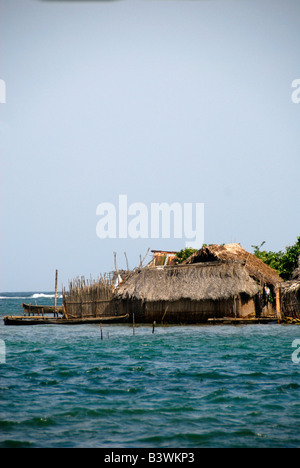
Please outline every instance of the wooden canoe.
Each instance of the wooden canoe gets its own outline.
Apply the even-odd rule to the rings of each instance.
[[[28,304],[22,303],[22,306],[24,310],[24,313],[35,315],[35,314],[40,315],[52,313],[57,313],[61,314],[63,311],[63,307],[61,306],[57,306],[37,305]]]
[[[6,325],[32,325],[47,324],[70,325],[80,324],[113,323],[119,323],[126,322],[130,314],[128,314],[121,316],[109,316],[85,318],[68,319],[60,317],[56,318],[45,316],[7,316],[3,317],[4,323]]]
[[[269,323],[278,323],[278,319],[275,317],[267,317],[255,318],[257,317],[250,318],[236,317],[238,318],[230,317],[225,317],[221,318],[208,318],[207,322],[205,323],[210,324],[227,324],[231,325],[236,324],[251,324],[256,323],[260,324]]]

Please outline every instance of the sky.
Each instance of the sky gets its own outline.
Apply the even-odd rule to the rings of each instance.
[[[248,251],[265,241],[266,250],[279,251],[294,243],[300,234],[299,202],[300,198],[300,104],[292,100],[292,83],[300,77],[300,2],[296,0],[119,0],[112,1],[0,0],[0,69],[1,91],[0,116],[0,196],[0,252],[1,258],[0,291],[53,291],[55,274],[58,268],[59,287],[77,276],[94,277],[114,269],[114,251],[119,269],[126,268],[125,251],[131,268],[136,267],[148,249],[181,250],[188,240],[183,232],[181,238],[159,236],[138,238],[116,236],[101,239],[97,234],[97,207],[104,202],[114,206],[118,222],[120,197],[126,195],[128,206],[144,205],[148,210],[150,226],[152,204],[204,205],[204,243],[238,242]],[[128,224],[134,217],[126,212]],[[190,222],[196,223],[195,214]]]

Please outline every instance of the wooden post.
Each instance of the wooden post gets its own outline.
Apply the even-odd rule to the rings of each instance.
[[[133,335],[135,335],[135,322],[134,311],[133,314]]]
[[[116,254],[117,256],[116,252],[112,252],[114,253],[114,262],[115,270],[118,277],[118,272],[119,274],[118,270],[116,258]]]
[[[127,271],[129,271],[129,265],[127,255],[125,251],[124,253],[126,261]]]
[[[62,317],[68,319],[68,316],[66,308],[66,303],[64,298],[63,300],[63,312]]]
[[[165,308],[164,313],[162,317],[161,322],[163,324],[164,319],[166,315],[169,305],[168,303]]]
[[[154,333],[156,322],[155,320],[153,323],[152,333]]]
[[[237,318],[237,314],[236,299],[236,295],[234,295],[233,302],[233,307],[234,317]]]
[[[102,328],[102,324],[100,321],[100,328],[101,340],[103,340],[103,333]]]
[[[281,289],[280,284],[276,289],[276,310],[278,322],[281,322],[283,318],[282,314],[281,301]]]
[[[149,247],[143,259],[142,258],[140,254],[140,263],[139,268],[142,268],[142,265],[150,250],[150,247]]]
[[[54,307],[55,311],[54,315],[56,316],[57,315],[58,317],[57,311],[56,313],[57,301],[57,284],[58,274],[58,270],[56,270],[55,277],[55,298]]]

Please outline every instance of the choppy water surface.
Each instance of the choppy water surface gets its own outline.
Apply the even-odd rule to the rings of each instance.
[[[129,325],[103,325],[103,340],[98,325],[71,325],[67,326],[45,325],[17,327],[4,325],[1,319],[0,335],[6,354],[0,365],[0,447],[250,447],[300,447],[300,363],[292,362],[293,341],[300,338],[300,327],[295,325],[181,326],[164,326],[156,328],[153,335],[151,326],[136,327],[134,336]],[[21,313],[22,294],[1,295],[0,315]],[[35,296],[43,303],[51,298]]]

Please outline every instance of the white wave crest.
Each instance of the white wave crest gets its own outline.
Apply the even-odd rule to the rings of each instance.
[[[28,296],[0,296],[0,300],[3,299],[1,300],[18,299],[28,299]]]
[[[35,298],[33,299],[42,298],[54,298],[55,296],[55,294],[39,293],[35,293],[29,298]],[[57,296],[58,298],[62,298],[62,295],[58,294]]]
[[[0,300],[8,300],[21,299],[23,300],[45,298],[55,298],[55,294],[45,293],[35,293],[29,296],[0,296]],[[62,294],[57,294],[57,298],[60,299],[62,298]]]

